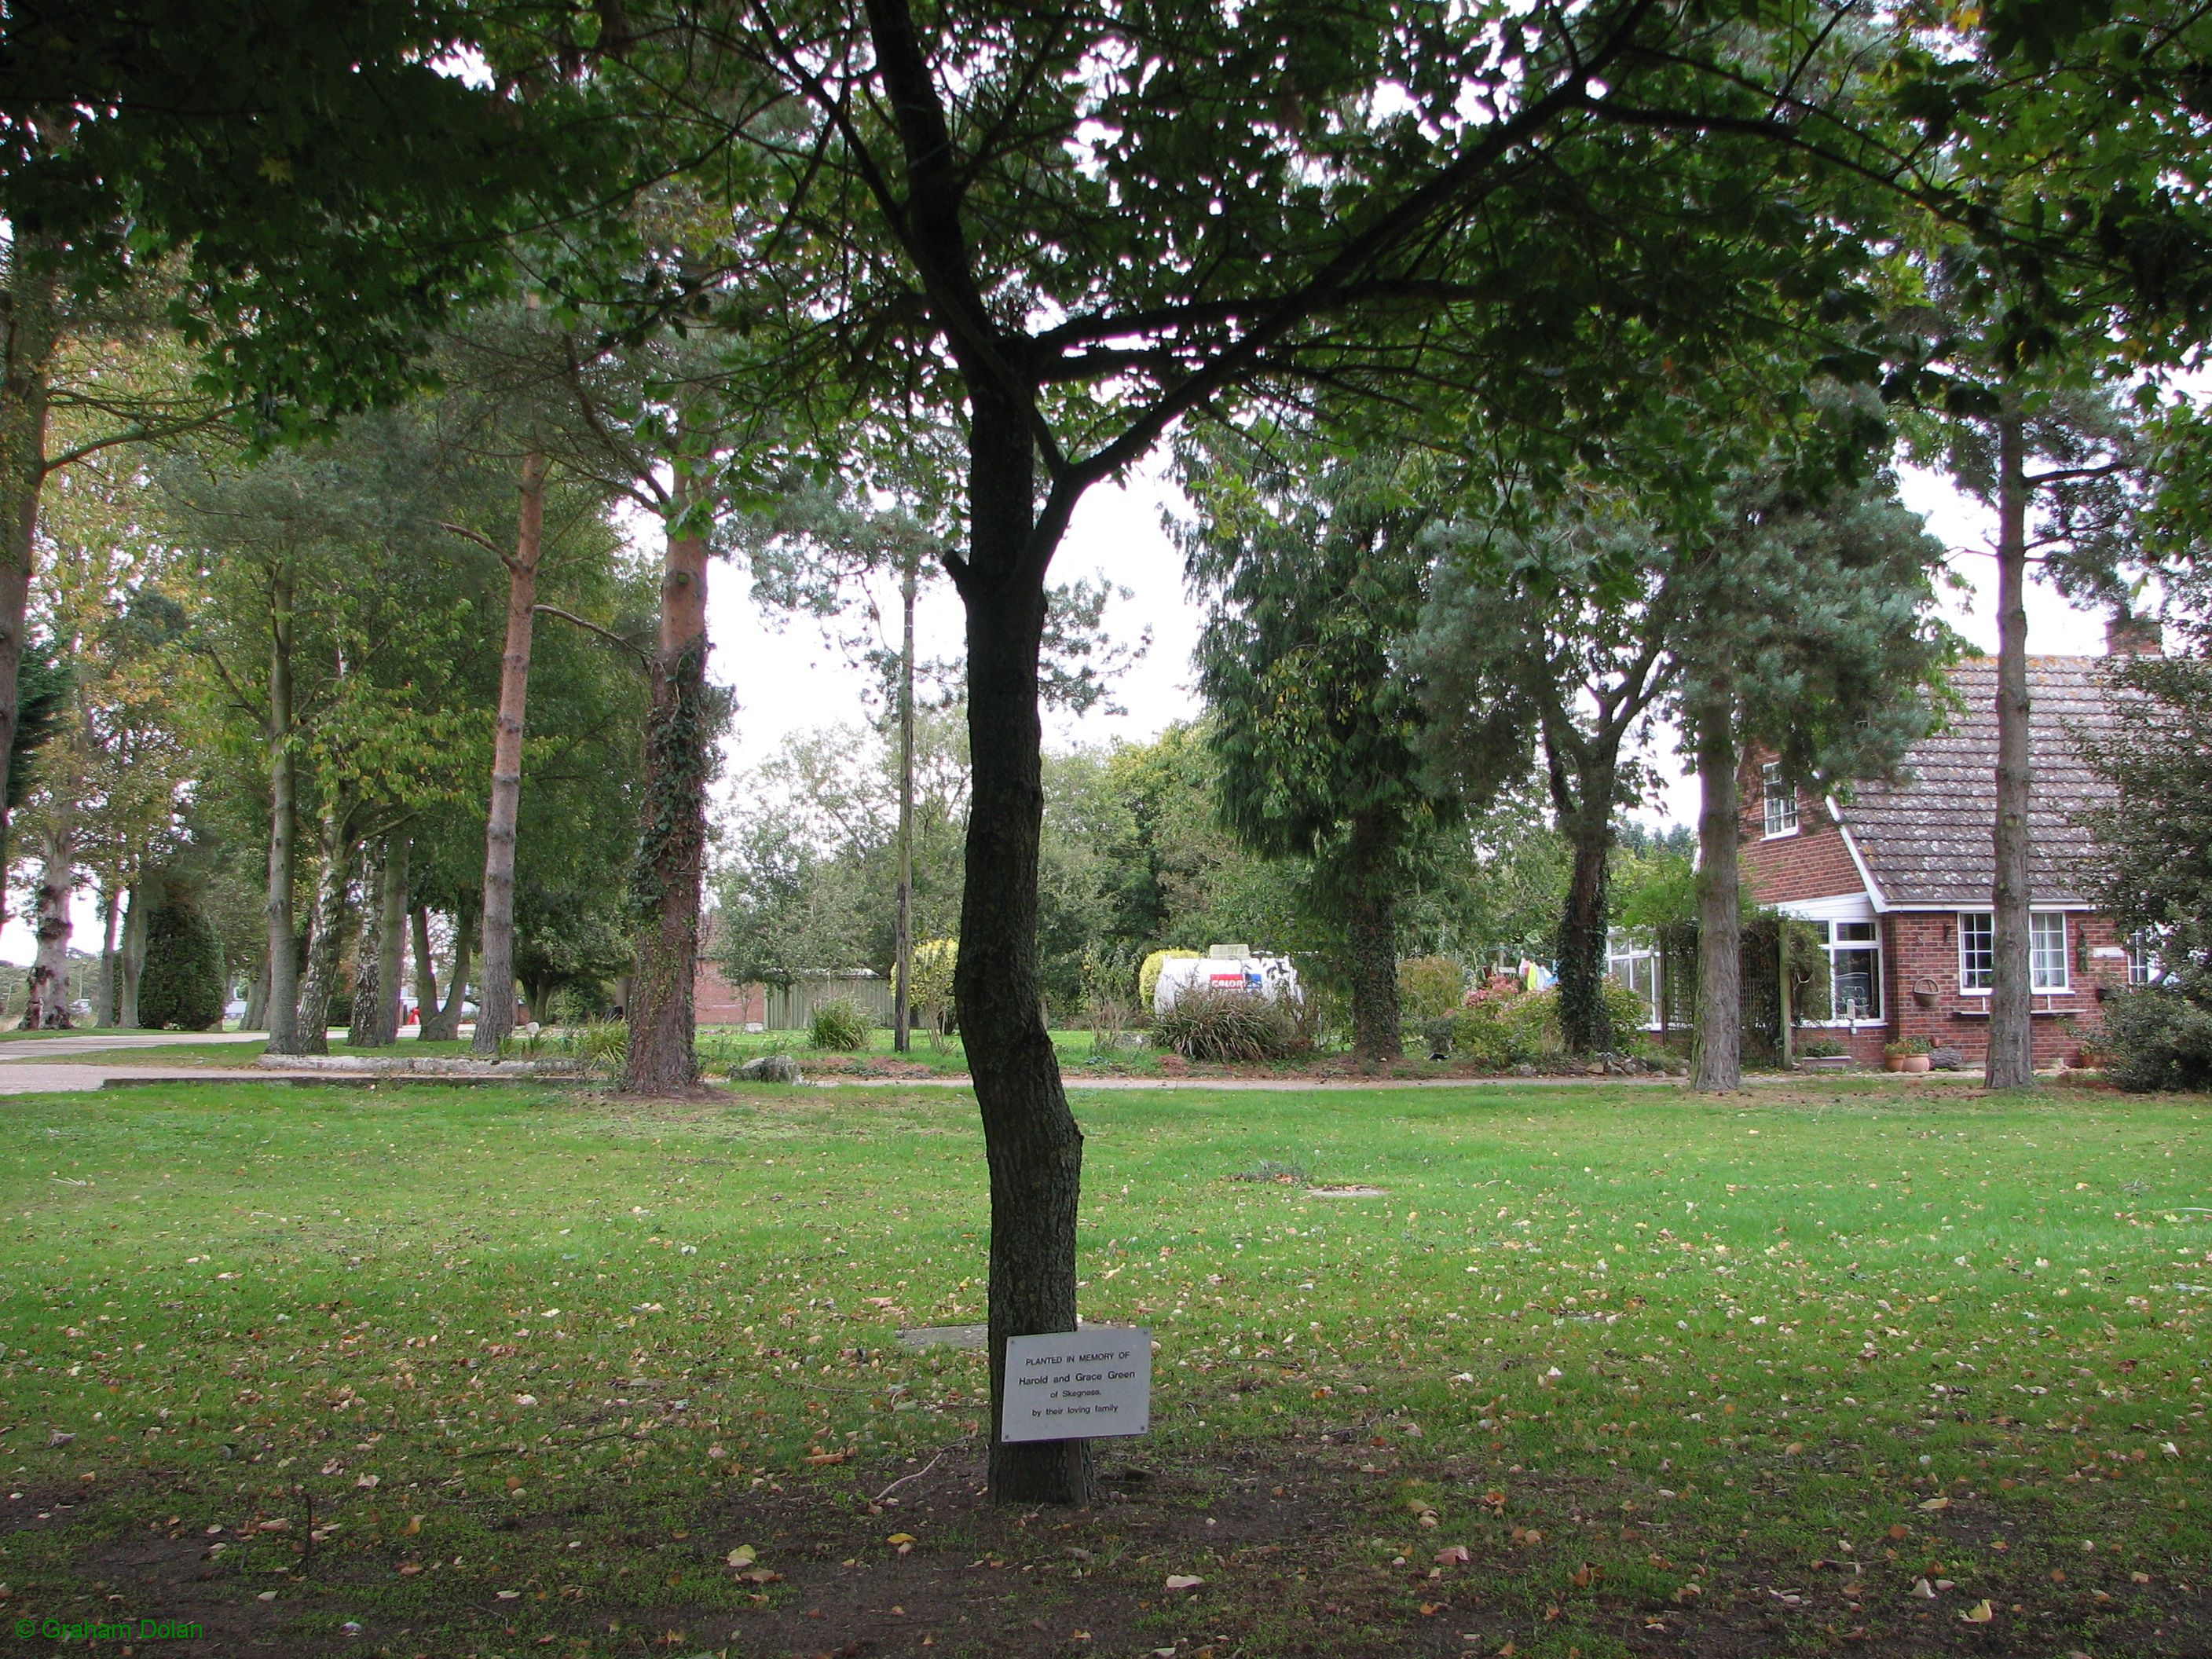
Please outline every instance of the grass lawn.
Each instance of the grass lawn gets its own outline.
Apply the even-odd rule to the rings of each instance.
[[[1098,1446],[1106,1498],[1087,1513],[999,1513],[980,1497],[981,1357],[898,1345],[897,1328],[981,1318],[985,1224],[980,1139],[963,1097],[940,1090],[759,1092],[648,1109],[568,1091],[185,1085],[9,1100],[0,1154],[0,1576],[7,1617],[196,1620],[201,1653],[462,1655],[1075,1654],[1621,1656],[1814,1653],[2200,1656],[2212,1650],[2204,1340],[2212,1289],[2211,1101],[2047,1092],[2033,1099],[1837,1078],[1714,1105],[1666,1090],[1538,1085],[1316,1094],[1076,1093],[1089,1138],[1082,1233],[1085,1317],[1149,1324],[1158,1342],[1152,1434]],[[1280,1173],[1385,1193],[1324,1198]]]

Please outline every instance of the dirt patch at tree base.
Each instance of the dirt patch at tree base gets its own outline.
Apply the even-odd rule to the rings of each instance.
[[[387,1593],[410,1558],[402,1541],[328,1543],[277,1573],[232,1571],[197,1526],[132,1528],[123,1516],[155,1494],[30,1493],[5,1507],[9,1531],[63,1528],[77,1534],[71,1584],[17,1583],[0,1610],[12,1619],[145,1616],[200,1623],[194,1654],[592,1654],[918,1656],[1175,1655],[1182,1659],[1362,1659],[1389,1655],[1669,1656],[1730,1659],[1788,1652],[2184,1658],[2212,1651],[2212,1604],[2179,1571],[2139,1575],[2069,1539],[2039,1539],[2017,1518],[2003,1555],[1985,1553],[1990,1507],[1968,1492],[1901,1540],[1887,1533],[1815,1559],[1704,1529],[1681,1509],[1639,1510],[1610,1469],[1498,1476],[1491,1460],[1422,1458],[1356,1427],[1175,1461],[1138,1443],[1100,1443],[1101,1498],[1087,1510],[1000,1510],[984,1491],[980,1449],[963,1443],[940,1456],[762,1482],[750,1492],[702,1492],[672,1545],[664,1527],[596,1546],[652,1583],[673,1565],[726,1582],[715,1601],[576,1591],[547,1577],[514,1590],[495,1562],[408,1580],[427,1600],[398,1616]],[[568,1524],[574,1511],[517,1513],[507,1525],[550,1534]]]

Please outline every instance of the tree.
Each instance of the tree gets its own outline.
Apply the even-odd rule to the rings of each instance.
[[[1675,678],[1674,637],[1683,620],[1680,562],[1662,532],[1617,491],[1573,490],[1547,515],[1522,501],[1456,521],[1437,538],[1439,568],[1415,653],[1430,688],[1432,756],[1452,772],[1511,781],[1525,775],[1530,729],[1541,744],[1543,788],[1573,860],[1554,939],[1563,1037],[1571,1050],[1589,1053],[1612,1046],[1603,995],[1613,841],[1620,811],[1639,798],[1649,775],[1633,755]]]
[[[1727,1091],[1741,1085],[1740,762],[1748,745],[1772,754],[1784,780],[1847,798],[1853,781],[1892,775],[1910,745],[1934,726],[1940,706],[1934,694],[1956,637],[1935,617],[1935,579],[1945,551],[1895,495],[1895,478],[1884,469],[1855,479],[1852,471],[1867,452],[1867,429],[1846,419],[1830,442],[1733,481],[1710,539],[1698,552],[1685,594],[1680,722],[1700,776],[1698,1013],[1693,1088]]]
[[[199,908],[183,895],[175,895],[153,913],[149,926],[145,961],[139,992],[139,1020],[149,1029],[196,1031],[214,1028],[222,1018],[226,991],[220,946],[214,929]]]
[[[2115,1072],[2127,1087],[2201,1089],[2212,1085],[2212,667],[2201,657],[2133,657],[2115,675],[2113,722],[2109,732],[2085,745],[2085,757],[2112,793],[2094,814],[2096,896],[2157,979],[2106,1006],[2107,1030],[2119,1053]]]
[[[1395,896],[1460,807],[1455,791],[1425,781],[1418,749],[1425,723],[1419,680],[1405,668],[1404,647],[1419,619],[1425,571],[1419,538],[1435,519],[1423,495],[1434,484],[1405,453],[1335,453],[1297,433],[1279,431],[1185,445],[1179,471],[1198,517],[1179,532],[1191,582],[1212,605],[1198,653],[1225,820],[1249,848],[1267,857],[1308,859],[1316,894],[1327,903],[1338,970],[1351,991],[1355,1052],[1370,1061],[1400,1057]]]

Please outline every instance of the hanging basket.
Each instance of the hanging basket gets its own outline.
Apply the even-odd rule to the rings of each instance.
[[[1924,1009],[1931,1009],[1936,1006],[1941,989],[1941,983],[1935,976],[1923,975],[1914,981],[1911,989],[1916,1005]]]

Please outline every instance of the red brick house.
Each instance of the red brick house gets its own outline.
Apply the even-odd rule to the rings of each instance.
[[[1961,663],[1950,678],[1963,706],[1943,731],[1914,746],[1896,783],[1858,785],[1850,804],[1784,786],[1761,756],[1750,756],[1739,779],[1745,879],[1759,901],[1815,925],[1827,945],[1831,1019],[1797,1025],[1798,1041],[1832,1036],[1859,1060],[1879,1064],[1884,1042],[1917,1036],[1979,1064],[1986,1051],[1991,959],[1996,663],[1989,658]],[[2079,758],[2074,734],[2104,725],[2112,694],[2104,657],[2033,657],[2030,660],[2033,1012],[2036,1063],[2056,1064],[2099,1027],[2103,991],[2143,977],[2146,969],[2087,901],[2081,872],[2088,840],[2078,820],[2103,788]],[[2157,648],[2136,638],[2115,637],[2120,648]]]

